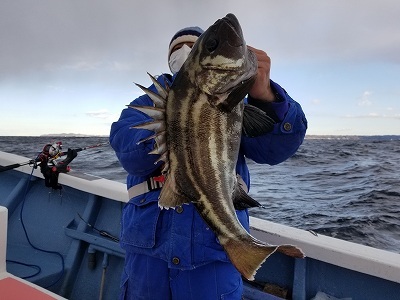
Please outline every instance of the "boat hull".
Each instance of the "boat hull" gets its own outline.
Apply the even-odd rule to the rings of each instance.
[[[0,173],[0,206],[6,207],[8,212],[6,249],[0,259],[0,273],[7,273],[18,278],[26,277],[34,274],[36,269],[22,264],[39,266],[42,271],[26,280],[35,285],[45,287],[50,291],[67,299],[100,299],[118,299],[120,281],[124,260],[124,252],[116,241],[93,229],[88,223],[114,237],[119,237],[121,213],[124,205],[128,200],[126,188],[124,184],[85,174],[70,173],[60,175],[59,181],[63,187],[61,193],[46,188],[41,174],[27,165],[16,169]],[[303,249],[308,258],[303,259],[295,259],[276,252],[263,265],[257,273],[255,282],[245,282],[244,299],[280,299],[287,297],[294,299],[310,299],[320,291],[338,298],[367,299],[400,299],[400,254],[377,249],[320,235],[251,217],[250,222],[252,236],[272,244],[294,244]],[[0,165],[4,166],[25,162],[29,159],[0,151]],[[4,239],[4,234],[0,234],[0,238]],[[262,292],[264,288],[268,293]]]

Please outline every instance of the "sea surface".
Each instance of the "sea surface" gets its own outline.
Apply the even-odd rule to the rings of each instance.
[[[362,244],[400,253],[400,136],[308,136],[296,154],[286,161],[276,166],[260,165],[249,161],[252,182],[250,190],[251,196],[263,204],[266,208],[254,208],[249,211],[251,215],[271,221]],[[0,137],[0,150],[24,156],[30,159],[35,158],[45,144],[62,140],[64,152],[69,148],[81,148],[108,142],[108,137],[60,137],[43,136],[39,137]],[[110,145],[105,145],[80,152],[71,164],[72,172],[84,172],[124,183],[127,174],[120,165]]]

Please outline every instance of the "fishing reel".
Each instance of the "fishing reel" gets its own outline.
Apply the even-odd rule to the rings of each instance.
[[[44,147],[43,151],[44,153],[46,149],[48,153],[51,158],[55,158],[59,156],[60,156],[62,148],[62,141],[51,144],[51,145],[49,144]]]

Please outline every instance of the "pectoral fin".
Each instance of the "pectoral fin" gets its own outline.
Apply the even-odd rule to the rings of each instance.
[[[270,117],[262,110],[252,105],[247,104],[244,106],[243,119],[243,126],[242,130],[244,135],[248,137],[255,137],[263,135],[272,131],[275,121]]]
[[[256,77],[252,77],[240,83],[240,84],[236,86],[236,88],[231,91],[227,97],[223,97],[217,100],[215,100],[215,106],[222,111],[230,113],[233,109],[235,107],[244,99],[254,82],[255,78]]]

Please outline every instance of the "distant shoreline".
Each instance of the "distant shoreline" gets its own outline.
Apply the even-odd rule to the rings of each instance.
[[[108,135],[92,135],[84,134],[66,133],[61,133],[57,134],[43,134],[38,136],[41,137],[49,137],[47,136],[56,137],[108,137]]]
[[[391,139],[400,140],[400,135],[307,135],[306,134],[305,139],[350,139],[372,139],[387,140]]]
[[[306,135],[304,139],[380,139],[384,140],[393,139],[400,139],[400,135]],[[40,137],[61,138],[59,137],[67,138],[71,137],[72,138],[88,138],[92,137],[97,138],[108,138],[110,135],[91,135],[85,134],[65,133],[58,134],[45,134],[32,136],[6,135],[0,135],[0,137]]]
[[[305,135],[305,141],[310,140],[346,140],[353,141],[362,140],[387,141],[400,141],[400,135]],[[39,138],[52,140],[55,139],[78,138],[76,139],[85,138],[97,138],[104,139],[110,137],[107,135],[93,135],[65,133],[59,134],[48,134],[33,136],[0,136],[2,138],[11,138],[15,137],[20,138]]]

